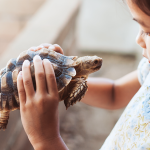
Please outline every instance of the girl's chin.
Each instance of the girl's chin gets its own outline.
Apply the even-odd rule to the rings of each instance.
[[[148,61],[150,64],[150,58],[147,58],[147,57],[143,55],[143,57],[145,57]]]
[[[150,60],[148,59],[149,64],[150,62]]]

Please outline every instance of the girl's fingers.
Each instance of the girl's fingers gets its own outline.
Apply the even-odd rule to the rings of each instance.
[[[46,48],[48,48],[57,52],[63,54],[63,49],[57,44],[52,45],[52,44],[45,43],[40,45],[41,46],[42,46]]]
[[[48,48],[53,44],[46,43],[44,43],[39,46],[43,46],[44,48]]]
[[[57,44],[51,45],[53,44],[45,43],[44,43],[36,47],[32,47],[27,50],[34,51],[35,51],[35,52],[43,48],[48,48],[57,52],[63,54],[63,49]]]
[[[22,72],[20,71],[17,78],[17,85],[19,97],[21,107],[22,106],[26,103],[26,95],[23,83]]]
[[[39,47],[36,47],[28,49],[28,50],[36,52],[37,51],[41,50],[43,47],[41,46],[37,46]]]
[[[53,50],[59,53],[64,54],[63,51],[63,49],[57,44],[52,45],[54,46],[54,49]]]
[[[44,66],[46,77],[48,92],[50,94],[57,95],[58,91],[56,83],[56,80],[53,68],[49,60],[45,59],[43,60]]]
[[[22,70],[23,80],[25,90],[26,94],[26,96],[32,97],[35,93],[32,80],[30,69],[30,62],[27,60],[25,60],[23,64]]]
[[[39,46],[34,50],[36,51],[40,50],[44,47],[43,46]]]
[[[35,72],[36,86],[36,88],[37,92],[42,93],[43,93],[47,92],[46,85],[45,73],[42,61],[40,57],[41,56],[36,55],[33,60],[34,64]]]
[[[31,46],[28,50],[32,51],[36,51],[36,47],[34,45],[32,48]]]

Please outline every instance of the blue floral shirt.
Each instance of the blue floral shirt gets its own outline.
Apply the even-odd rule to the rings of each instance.
[[[142,86],[139,90],[131,100],[112,131],[104,143],[100,150],[150,150],[150,72],[150,64],[149,64],[147,59],[143,58],[139,64],[138,69],[138,75],[139,81]]]

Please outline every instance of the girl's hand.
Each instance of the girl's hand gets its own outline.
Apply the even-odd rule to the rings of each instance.
[[[36,47],[32,47],[28,49],[32,51],[37,51],[43,48],[50,48],[50,49],[62,54],[64,54],[63,51],[63,49],[57,44],[51,45],[53,44],[46,43],[44,43]]]
[[[54,71],[50,62],[46,59],[42,61],[40,57],[39,56],[35,56],[33,61],[34,63],[35,71],[36,87],[36,91],[34,91],[30,70],[30,62],[27,60],[24,61],[22,69],[22,72],[19,73],[17,81],[18,90],[20,102],[21,119],[26,133],[31,143],[35,149],[39,149],[36,147],[40,147],[45,146],[49,144],[53,145],[56,141],[61,141],[61,138],[59,133],[58,116],[58,109],[59,97],[56,83]]]

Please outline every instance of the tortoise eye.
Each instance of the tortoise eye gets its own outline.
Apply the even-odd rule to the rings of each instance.
[[[98,60],[96,60],[95,59],[94,64],[97,64],[98,62]]]

